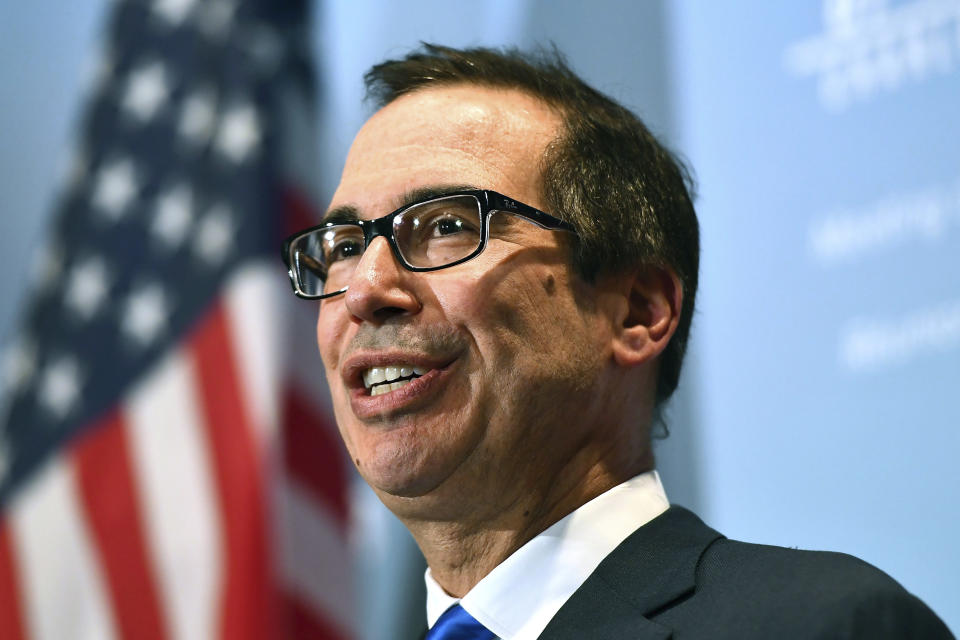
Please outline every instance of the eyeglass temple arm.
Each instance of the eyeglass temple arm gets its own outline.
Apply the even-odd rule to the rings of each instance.
[[[486,191],[487,203],[490,209],[512,213],[523,217],[543,228],[553,230],[562,230],[577,233],[575,227],[569,223],[521,202],[506,197],[494,191]]]

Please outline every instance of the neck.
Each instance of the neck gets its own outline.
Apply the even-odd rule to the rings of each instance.
[[[615,469],[603,464],[594,465],[581,475],[567,472],[541,484],[537,490],[528,491],[497,512],[470,519],[435,521],[404,519],[425,557],[432,576],[448,594],[461,598],[498,565],[534,537],[587,502],[636,475],[653,468],[653,456],[649,451],[632,464]]]

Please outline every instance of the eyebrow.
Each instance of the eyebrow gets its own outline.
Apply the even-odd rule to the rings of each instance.
[[[426,200],[442,196],[450,193],[477,189],[476,185],[462,184],[438,184],[422,186],[405,192],[395,201],[395,210]],[[360,209],[354,205],[346,204],[330,209],[323,217],[320,224],[354,222],[361,220]]]
[[[342,205],[327,211],[320,221],[320,224],[337,223],[354,222],[360,220],[359,209],[352,205]]]
[[[477,189],[476,185],[460,184],[438,184],[434,185],[428,185],[405,192],[396,203],[397,208],[404,207],[422,201],[442,196],[450,193]]]

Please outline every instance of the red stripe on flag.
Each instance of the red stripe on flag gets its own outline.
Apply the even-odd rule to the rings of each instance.
[[[346,526],[348,515],[347,471],[341,441],[325,415],[314,407],[293,388],[289,388],[285,394],[283,410],[285,466],[289,474],[316,499],[329,508],[342,526]]]
[[[220,615],[219,637],[226,640],[261,639],[273,637],[277,630],[273,622],[276,604],[273,598],[273,581],[269,565],[262,469],[258,461],[258,448],[247,406],[247,394],[242,387],[232,347],[233,343],[228,319],[223,305],[217,302],[189,340],[199,386],[206,433],[210,446],[215,482],[220,500],[221,520],[223,524],[225,570]]]
[[[99,560],[105,571],[113,612],[121,637],[129,639],[161,639],[167,636],[165,621],[161,611],[153,568],[148,557],[135,480],[129,455],[129,448],[124,422],[119,412],[113,412],[80,438],[73,450],[74,466],[78,481],[77,486]]]
[[[23,625],[17,570],[12,551],[12,542],[7,519],[3,518],[0,522],[0,638],[7,640],[23,640],[25,636]]]
[[[286,637],[298,640],[346,640],[348,636],[325,620],[319,612],[303,603],[300,599],[291,594],[284,594],[284,609],[286,613]]]
[[[282,205],[285,212],[284,221],[286,233],[289,235],[308,227],[318,224],[319,220],[319,215],[311,202],[298,188],[288,185],[282,192]]]

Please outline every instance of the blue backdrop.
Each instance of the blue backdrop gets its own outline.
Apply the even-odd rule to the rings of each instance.
[[[711,522],[729,535],[784,545],[844,550],[876,563],[929,603],[960,630],[960,473],[956,470],[960,443],[960,62],[960,2],[825,1],[821,3],[767,3],[760,0],[730,4],[684,2],[674,5],[671,45],[675,52],[680,144],[701,180],[699,208],[704,240],[700,310],[695,326],[697,366],[692,372],[701,438],[703,510]]]

